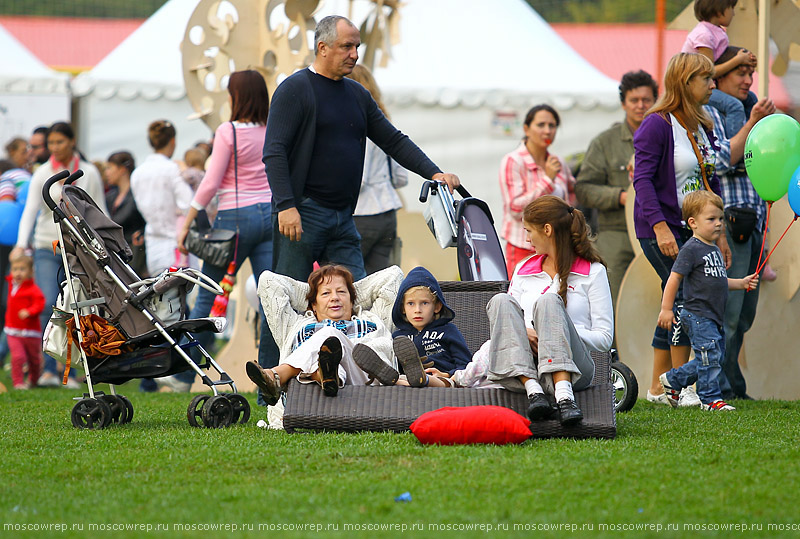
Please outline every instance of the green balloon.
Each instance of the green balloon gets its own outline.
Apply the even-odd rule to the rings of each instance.
[[[791,117],[783,114],[774,114],[761,119],[753,128],[746,139],[744,159],[748,175],[759,196],[766,201],[777,201],[787,193],[789,182],[794,172],[800,165],[800,124]]]

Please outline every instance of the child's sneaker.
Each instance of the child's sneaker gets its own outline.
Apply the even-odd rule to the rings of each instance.
[[[671,406],[669,399],[664,392],[657,395],[653,395],[648,389],[647,394],[647,401],[658,404],[666,405]]]
[[[710,411],[735,411],[736,408],[728,404],[724,401],[722,399],[718,399],[708,404],[702,404],[701,407],[703,410]]]
[[[698,407],[702,404],[693,386],[688,386],[681,390],[680,395],[678,402],[678,407]]]
[[[670,405],[675,409],[678,405],[680,397],[680,391],[672,388],[667,379],[666,373],[662,373],[659,377],[659,381],[660,381],[664,389],[664,391]]]

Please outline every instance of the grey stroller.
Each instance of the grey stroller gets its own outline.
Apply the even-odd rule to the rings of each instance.
[[[221,287],[198,271],[187,268],[172,268],[153,278],[141,279],[129,265],[133,253],[123,237],[122,228],[103,213],[87,193],[72,183],[84,174],[80,169],[71,175],[66,170],[49,178],[43,186],[42,195],[57,225],[58,237],[66,278],[44,335],[45,352],[70,363],[79,361],[85,372],[88,392],[77,398],[71,414],[72,423],[76,428],[101,429],[113,423],[129,423],[135,411],[129,399],[116,393],[115,386],[137,378],[155,378],[193,369],[214,394],[193,397],[186,412],[191,426],[222,427],[249,421],[250,409],[248,401],[237,392],[234,382],[193,337],[193,333],[204,331],[221,332],[225,326],[225,318],[187,319],[186,295],[196,284],[221,295]],[[50,194],[50,187],[65,179],[60,203],[56,204]],[[204,359],[198,363],[192,360],[188,351],[196,347]],[[109,383],[109,395],[94,389],[96,383]],[[219,380],[213,380],[203,371],[212,368],[219,374]],[[230,386],[231,393],[219,393],[217,386]]]

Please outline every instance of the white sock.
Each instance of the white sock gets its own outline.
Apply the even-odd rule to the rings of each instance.
[[[534,379],[528,379],[524,384],[527,395],[530,397],[534,394],[538,393],[543,395],[544,391],[538,381]]]
[[[556,403],[566,399],[575,401],[572,387],[571,382],[564,380],[555,383],[555,397]]]

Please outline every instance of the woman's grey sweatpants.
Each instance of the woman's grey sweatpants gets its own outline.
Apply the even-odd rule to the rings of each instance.
[[[490,357],[489,380],[499,383],[511,391],[525,392],[524,386],[517,376],[537,379],[547,394],[555,394],[552,373],[562,371],[570,372],[573,390],[579,391],[588,387],[594,374],[594,363],[589,352],[566,311],[562,298],[557,294],[543,294],[534,305],[533,326],[538,336],[538,368],[533,356],[526,330],[523,311],[518,302],[508,294],[497,294],[488,302],[487,311],[490,327]]]

